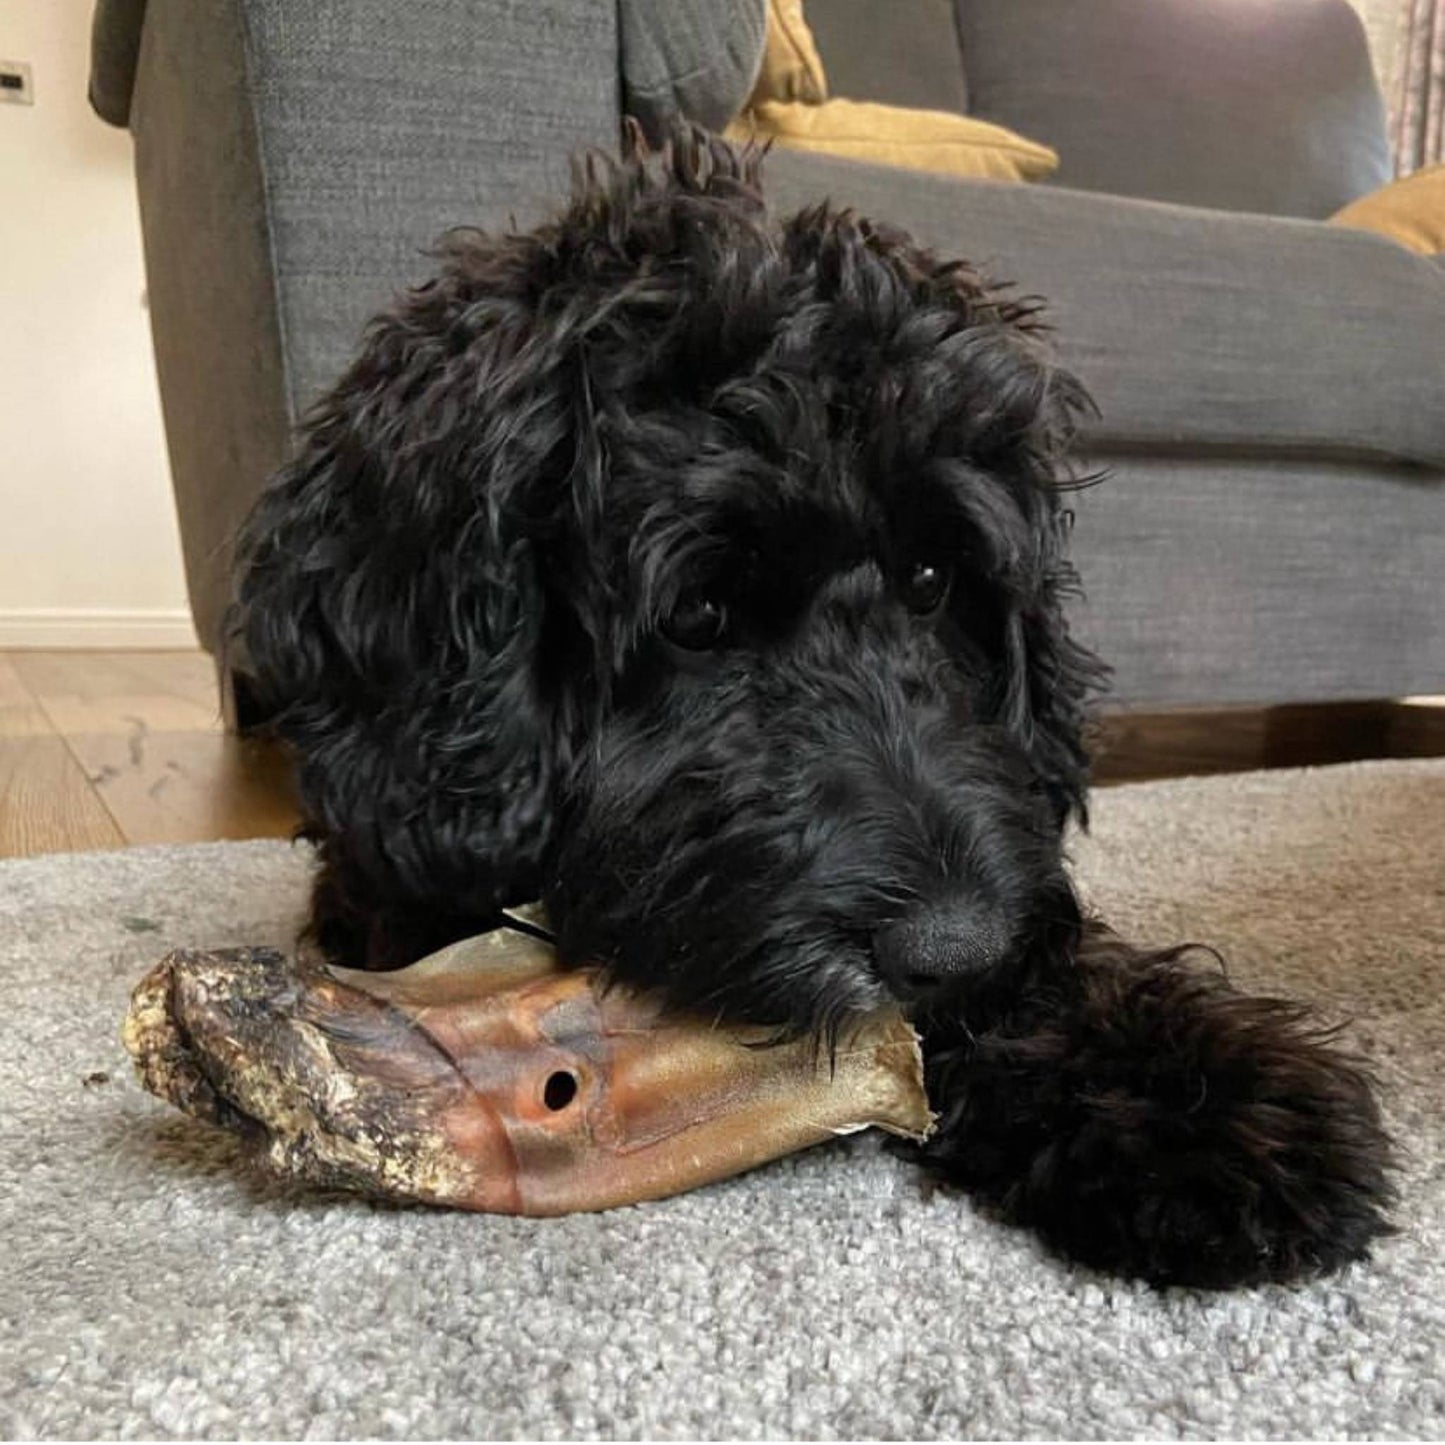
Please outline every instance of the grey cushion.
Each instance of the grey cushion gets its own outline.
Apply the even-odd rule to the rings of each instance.
[[[830,96],[963,113],[968,108],[964,70],[952,0],[807,0],[805,14],[825,70]]]
[[[1445,270],[1376,235],[1312,222],[1207,211],[1035,186],[942,178],[831,158],[775,152],[769,159],[770,191],[779,207],[795,207],[827,197],[905,226],[937,250],[966,258],[1048,300],[1062,358],[1083,377],[1103,411],[1090,433],[1096,445],[1324,452],[1445,466]]]
[[[956,0],[972,112],[1058,149],[1062,161],[1050,184],[1211,207],[1322,219],[1391,178],[1391,159],[1383,106],[1360,19],[1345,0]]]
[[[704,126],[720,130],[739,110],[754,86],[763,55],[767,0],[621,0],[618,11],[624,108],[654,134],[676,112]]]

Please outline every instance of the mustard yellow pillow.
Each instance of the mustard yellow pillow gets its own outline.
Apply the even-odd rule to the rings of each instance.
[[[802,0],[768,0],[765,49],[760,72],[750,99],[749,105],[770,101],[799,101],[816,104],[827,99],[826,75],[811,30],[804,17]]]
[[[1346,206],[1329,219],[1332,223],[1383,234],[1413,251],[1427,255],[1445,252],[1445,163],[1426,167],[1386,185]]]
[[[997,125],[953,113],[836,99],[814,104],[766,100],[753,105],[730,124],[726,133],[735,140],[771,141],[779,146],[954,176],[1011,180],[1038,180],[1052,173],[1060,163],[1056,152]]]

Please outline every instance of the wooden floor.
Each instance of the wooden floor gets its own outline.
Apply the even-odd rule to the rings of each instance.
[[[0,857],[125,846],[129,844],[288,836],[297,820],[286,760],[275,747],[230,736],[222,727],[215,675],[210,659],[200,652],[0,652]],[[1418,702],[1120,715],[1104,720],[1096,747],[1098,781],[1102,784],[1178,775],[1333,762],[1368,757],[1445,755],[1445,698]]]
[[[295,810],[285,761],[275,748],[227,735],[222,727],[214,668],[201,652],[0,652],[0,857],[104,848],[140,843],[183,842],[288,835],[295,824]]]

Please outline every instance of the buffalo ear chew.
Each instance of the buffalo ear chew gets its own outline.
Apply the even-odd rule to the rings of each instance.
[[[253,1155],[280,1176],[381,1196],[493,1212],[545,1215],[600,1209],[681,1193],[841,1134],[873,1126],[919,1140],[932,1130],[916,1033],[896,1009],[865,1016],[830,1049],[809,1038],[775,1044],[759,1030],[733,1030],[663,1013],[653,1001],[608,985],[596,970],[559,971],[548,945],[515,930],[503,929],[462,941],[393,974],[324,969],[260,947],[173,951],[137,985],[121,1035],[146,1088],[186,1112],[237,1132]]]

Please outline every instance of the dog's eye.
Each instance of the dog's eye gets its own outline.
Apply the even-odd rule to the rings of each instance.
[[[951,581],[951,570],[945,564],[926,562],[916,562],[910,569],[903,583],[902,594],[906,606],[915,614],[924,615],[934,612],[942,603],[949,589]]]
[[[676,645],[689,650],[702,651],[718,646],[726,636],[728,619],[726,606],[714,599],[700,594],[687,594],[679,599],[672,612],[664,621],[662,627],[665,636]]]

